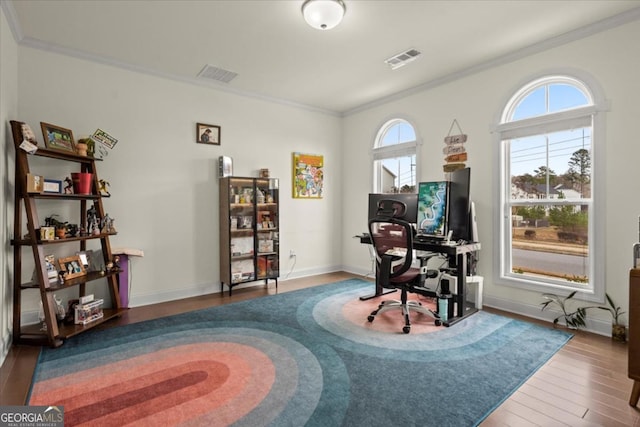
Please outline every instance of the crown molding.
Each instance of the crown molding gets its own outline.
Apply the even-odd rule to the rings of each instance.
[[[542,52],[640,19],[640,7],[636,8],[528,46],[518,50],[479,64],[395,93],[344,111],[340,112],[300,103],[286,99],[268,96],[260,93],[242,90],[220,83],[204,81],[195,77],[191,78],[162,72],[156,70],[77,50],[67,48],[40,40],[24,36],[13,6],[13,0],[0,0],[0,4],[15,40],[19,45],[64,55],[140,73],[230,93],[240,96],[328,115],[335,117],[345,117],[419,93],[501,65],[507,64],[534,54]]]
[[[588,25],[528,46],[518,50],[476,65],[424,83],[420,85],[410,88],[342,112],[343,118],[360,112],[428,90],[483,71],[518,60],[537,53],[543,52],[562,45],[585,38],[590,36],[640,19],[640,6],[633,9]]]
[[[23,35],[22,30],[17,17],[14,6],[12,1],[6,0],[0,0],[0,7],[5,15],[6,19],[15,41],[18,43],[23,39]]]

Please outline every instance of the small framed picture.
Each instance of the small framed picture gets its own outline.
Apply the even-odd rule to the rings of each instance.
[[[62,193],[62,181],[58,180],[53,180],[44,178],[44,182],[43,191],[45,193]]]
[[[70,153],[75,153],[75,143],[71,129],[66,129],[58,126],[42,122],[41,125],[46,148],[69,152]]]
[[[26,180],[27,188],[27,193],[42,193],[44,184],[44,177],[37,175],[27,174]]]
[[[196,128],[197,142],[200,143],[216,145],[220,145],[221,141],[221,127],[216,125],[212,125],[200,123],[196,123]]]
[[[87,274],[81,260],[78,255],[62,258],[58,258],[59,272],[63,274],[65,279],[69,279],[81,276]]]
[[[84,250],[86,251],[81,251],[76,253],[80,259],[81,263],[86,271],[90,271],[90,266],[91,268],[90,262],[92,255],[93,250]]]

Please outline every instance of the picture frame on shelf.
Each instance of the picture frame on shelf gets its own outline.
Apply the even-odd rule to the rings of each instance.
[[[75,254],[80,258],[81,263],[83,266],[86,272],[90,271],[91,262],[90,262],[92,255],[93,250],[87,250],[83,251],[80,251]]]
[[[40,227],[40,240],[43,241],[51,241],[55,240],[55,228],[51,226],[44,226]]]
[[[44,176],[29,174],[28,172],[26,182],[27,193],[42,193],[44,185]]]
[[[78,255],[71,256],[58,259],[59,272],[63,274],[65,279],[70,279],[82,276],[86,274],[86,272],[81,260]]]
[[[62,181],[58,180],[46,179],[45,177],[44,182],[43,189],[43,193],[52,193],[57,194],[62,193]]]
[[[89,267],[89,271],[94,272],[105,271],[106,267],[104,257],[101,249],[86,251],[88,255]]]
[[[46,148],[75,154],[76,151],[75,146],[75,141],[73,136],[73,132],[69,129],[63,128],[59,126],[43,122],[40,122]]]
[[[221,127],[217,125],[212,125],[201,123],[196,123],[196,142],[199,143],[214,145],[221,145]]]
[[[53,254],[49,254],[44,257],[45,261],[45,265],[47,273],[47,277],[49,284],[53,284],[57,283],[58,279],[58,273],[55,266],[55,258]],[[38,283],[37,272],[35,267],[31,279],[33,283]]]

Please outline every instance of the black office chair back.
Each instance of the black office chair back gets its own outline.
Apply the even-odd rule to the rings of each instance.
[[[406,205],[400,201],[389,199],[379,201],[377,215],[369,220],[369,230],[376,255],[379,279],[392,281],[408,271],[411,267],[413,260],[413,225],[399,218],[406,213]]]

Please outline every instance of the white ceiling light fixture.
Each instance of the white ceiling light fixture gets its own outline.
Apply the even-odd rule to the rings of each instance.
[[[307,23],[312,27],[321,30],[328,30],[334,28],[341,22],[346,11],[346,6],[342,0],[305,0],[302,6],[302,13]]]

